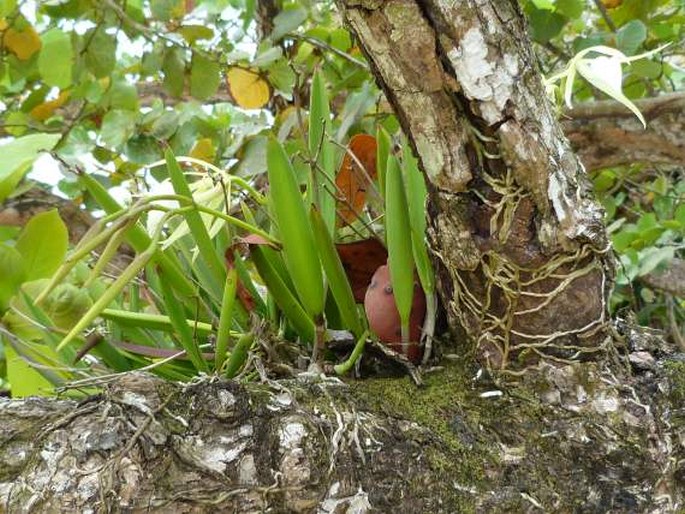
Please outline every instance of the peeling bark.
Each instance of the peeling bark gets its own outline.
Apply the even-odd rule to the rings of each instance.
[[[451,324],[463,327],[482,359],[495,369],[519,369],[544,358],[567,360],[601,351],[607,342],[606,305],[615,269],[603,223],[603,211],[593,197],[584,169],[571,149],[545,95],[517,2],[394,0],[388,2],[340,0],[345,20],[356,36],[420,160],[429,185],[429,239],[438,267],[442,296]]]
[[[81,401],[31,398],[19,401],[0,400],[0,513],[76,512],[204,512],[353,513],[558,512],[671,513],[683,508],[685,499],[685,354],[675,354],[660,338],[619,323],[632,369],[624,357],[610,363],[579,363],[562,366],[545,365],[518,384],[501,387],[484,378],[474,379],[475,369],[453,364],[427,375],[425,388],[417,388],[407,379],[372,379],[347,383],[308,375],[290,381],[239,384],[206,378],[192,384],[175,384],[141,373],[124,374],[110,380],[101,394]]]

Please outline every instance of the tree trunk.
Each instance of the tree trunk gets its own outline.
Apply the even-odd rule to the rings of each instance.
[[[480,359],[496,370],[516,372],[543,359],[566,361],[598,353],[607,346],[607,303],[614,273],[613,257],[603,223],[603,212],[593,197],[586,174],[564,136],[546,96],[526,32],[524,19],[516,1],[372,0],[340,0],[346,22],[357,36],[377,79],[395,109],[420,161],[430,187],[429,212],[429,237],[438,271],[441,294],[451,326],[461,326]]]

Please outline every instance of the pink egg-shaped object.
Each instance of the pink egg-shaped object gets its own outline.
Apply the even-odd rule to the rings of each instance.
[[[425,317],[426,309],[425,296],[419,284],[415,282],[414,295],[410,317],[410,342],[405,352],[402,345],[400,316],[396,306],[395,299],[391,283],[388,265],[383,265],[376,270],[366,291],[364,302],[365,309],[370,327],[380,340],[399,353],[403,354],[413,362],[419,362],[422,353],[420,344],[421,328]]]

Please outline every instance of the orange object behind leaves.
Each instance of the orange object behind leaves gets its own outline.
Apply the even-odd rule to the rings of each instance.
[[[375,238],[368,239],[349,243],[337,243],[336,247],[341,260],[342,264],[352,288],[355,301],[359,303],[363,303],[367,288],[371,281],[371,279],[378,268],[386,263],[388,256],[386,248]]]
[[[337,210],[339,217],[346,223],[353,223],[362,212],[366,202],[366,191],[370,186],[369,179],[375,180],[377,175],[376,162],[377,143],[375,137],[365,134],[357,134],[351,138],[336,178],[336,185],[339,191],[340,197]],[[355,160],[350,153],[357,158]],[[360,168],[361,163],[364,169]]]

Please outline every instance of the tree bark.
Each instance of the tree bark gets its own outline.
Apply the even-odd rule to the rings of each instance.
[[[516,1],[466,1],[457,3],[438,0],[340,0],[345,20],[356,36],[418,156],[429,185],[429,238],[438,270],[441,294],[451,325],[462,327],[481,359],[494,369],[516,371],[543,358],[566,361],[601,351],[608,341],[606,315],[614,268],[601,208],[594,199],[585,172],[569,145],[547,99],[526,32],[524,19]]]
[[[475,368],[453,363],[426,376],[426,386],[418,389],[406,378],[379,378],[345,383],[309,375],[291,381],[239,384],[206,378],[192,384],[176,384],[137,372],[105,380],[103,393],[80,401],[31,398],[19,401],[0,400],[0,513],[110,512],[204,513],[209,512],[346,513],[568,512],[673,513],[685,506],[685,426],[683,412],[685,389],[683,354],[673,354],[660,338],[619,323],[629,360],[554,366],[542,362],[539,372],[503,388],[476,374]]]
[[[685,165],[685,93],[672,93],[657,97],[639,100],[635,102],[647,121],[646,130],[636,117],[622,105],[614,101],[593,102],[579,105],[564,114],[562,126],[572,146],[588,170],[614,166],[644,163],[651,165]]]

